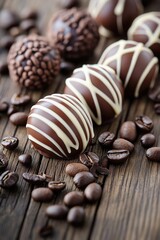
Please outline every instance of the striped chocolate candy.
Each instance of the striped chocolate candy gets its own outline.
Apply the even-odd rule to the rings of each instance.
[[[56,158],[74,158],[79,154],[84,151],[88,144],[94,136],[92,121],[90,116],[87,110],[79,100],[72,96],[65,94],[53,94],[42,99],[38,101],[36,105],[33,106],[30,113],[28,117],[27,125],[26,125],[28,137],[32,143],[34,147],[38,152],[47,157]]]

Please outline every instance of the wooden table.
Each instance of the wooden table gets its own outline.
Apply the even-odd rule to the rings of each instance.
[[[3,115],[0,119],[0,137],[11,135],[18,137],[20,141],[18,149],[14,151],[3,150],[9,159],[9,164],[8,168],[18,173],[20,177],[17,188],[10,190],[0,189],[0,239],[4,240],[27,239],[40,239],[37,229],[46,224],[51,224],[54,228],[53,236],[46,239],[62,240],[81,239],[85,240],[89,239],[96,240],[160,240],[160,164],[149,162],[145,156],[145,150],[141,147],[139,138],[135,145],[135,150],[126,164],[119,166],[109,166],[110,174],[108,177],[99,177],[98,181],[102,184],[103,190],[103,194],[101,200],[96,204],[85,206],[86,218],[84,226],[79,228],[75,228],[69,225],[64,221],[56,221],[48,220],[45,215],[45,210],[47,206],[56,203],[61,203],[66,192],[76,189],[71,178],[65,174],[65,168],[68,162],[46,158],[41,156],[32,148],[30,143],[27,138],[25,127],[16,127],[8,121],[8,118]],[[35,188],[22,179],[22,174],[27,171],[34,173],[39,173],[44,172],[50,175],[56,180],[65,180],[67,184],[67,189],[53,199],[52,203],[36,203],[31,198],[31,191]],[[160,117],[154,114],[153,105],[145,96],[132,102],[127,100],[124,102],[123,114],[111,124],[96,128],[96,137],[106,129],[118,135],[118,131],[120,124],[126,120],[134,120],[135,116],[143,114],[147,115],[153,119],[154,123],[154,133],[157,139],[156,145],[160,146]],[[40,11],[39,25],[44,34],[45,32],[47,23],[51,15],[59,9],[58,0],[0,0],[0,8],[10,8],[19,12],[26,7],[32,7]],[[46,92],[32,92],[33,104],[43,96],[57,92],[63,92],[65,76],[59,75],[51,87]],[[0,96],[8,101],[14,93],[19,91],[18,87],[12,83],[9,77],[2,77],[0,81]],[[18,156],[23,153],[28,153],[32,154],[34,160],[31,168],[27,169],[18,162]],[[102,39],[91,62],[95,63],[106,46],[109,43]],[[101,148],[98,143],[88,148],[100,156],[104,155],[106,151]],[[155,0],[146,10],[160,10],[160,4],[159,0]],[[82,6],[86,7],[88,1],[83,0]],[[29,113],[31,105],[24,109]]]

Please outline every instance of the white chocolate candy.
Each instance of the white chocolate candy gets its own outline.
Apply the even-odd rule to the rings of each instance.
[[[95,64],[96,65],[84,65],[81,68],[75,69],[72,76],[66,80],[66,86],[64,92],[72,95],[79,99],[87,108],[94,122],[99,125],[105,122],[112,120],[120,114],[122,109],[123,91],[122,83],[121,82],[115,73],[111,68]]]
[[[125,93],[130,97],[138,97],[146,92],[149,88],[153,86],[156,78],[158,74],[158,60],[153,54],[151,50],[145,47],[142,43],[138,43],[134,41],[121,40],[112,44],[106,48],[101,57],[98,63],[113,68],[123,83],[125,88]]]
[[[73,158],[85,150],[88,144],[94,136],[93,126],[91,118],[85,106],[77,99],[71,96],[64,94],[53,94],[42,99],[38,101],[38,103],[32,107],[28,119],[26,127],[28,136],[36,150],[37,150],[43,155],[48,157],[63,158]]]

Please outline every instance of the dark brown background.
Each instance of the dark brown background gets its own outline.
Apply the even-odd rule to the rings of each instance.
[[[58,161],[42,157],[31,148],[30,142],[27,139],[25,127],[15,127],[8,121],[7,117],[0,116],[0,136],[14,135],[20,139],[19,147],[15,152],[4,151],[9,158],[9,169],[17,171],[20,177],[17,188],[11,191],[0,189],[0,239],[8,240],[23,239],[39,239],[38,229],[47,223],[53,225],[55,230],[53,235],[50,239],[55,239],[59,240],[64,239],[74,239],[111,240],[131,240],[135,239],[148,240],[156,240],[160,239],[160,164],[147,161],[145,155],[145,151],[140,145],[138,140],[135,146],[135,150],[127,163],[121,166],[109,166],[110,174],[107,178],[101,177],[99,179],[103,187],[103,192],[102,199],[96,205],[88,205],[85,207],[86,215],[86,222],[82,228],[73,228],[63,221],[48,221],[45,215],[45,210],[47,206],[52,204],[45,204],[35,203],[31,198],[32,187],[22,179],[22,173],[26,171],[39,173],[42,172],[52,175],[55,180],[64,179],[67,181],[67,189],[54,199],[52,203],[62,203],[65,192],[75,189],[71,178],[66,175],[64,170],[67,163],[66,161]],[[125,101],[122,115],[110,125],[96,128],[96,135],[107,129],[118,134],[118,130],[121,123],[126,120],[134,120],[136,115],[145,114],[152,118],[154,122],[154,132],[157,140],[155,144],[160,146],[160,117],[155,115],[152,103],[145,97],[132,102]],[[53,13],[60,8],[58,0],[0,0],[0,8],[10,8],[20,12],[25,7],[32,7],[40,11],[39,25],[44,33],[46,30],[46,24]],[[0,81],[0,97],[4,98],[9,100],[14,93],[20,90],[13,84],[8,77],[2,77]],[[34,103],[41,97],[56,92],[63,92],[64,83],[65,77],[60,75],[59,76],[48,91],[42,93],[36,92],[32,93]],[[18,163],[18,155],[24,152],[32,154],[34,161],[32,167],[28,170]],[[109,43],[102,39],[91,62],[96,62],[103,50]],[[101,156],[106,152],[97,144],[89,148]],[[146,10],[160,10],[160,4],[159,0],[155,0]],[[81,5],[86,6],[88,1],[83,0]],[[29,107],[24,110],[29,111]]]

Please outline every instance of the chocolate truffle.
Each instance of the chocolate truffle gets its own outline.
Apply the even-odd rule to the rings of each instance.
[[[122,108],[123,90],[122,84],[121,82],[115,73],[111,68],[95,64],[96,65],[85,65],[81,68],[75,69],[72,76],[66,80],[66,86],[64,92],[72,95],[78,98],[87,108],[94,122],[98,125],[112,120],[121,113]]]
[[[82,10],[78,10],[75,8],[73,8],[69,10],[63,10],[59,12],[55,15],[52,18],[49,24],[47,34],[50,41],[53,45],[57,45],[62,54],[63,58],[71,60],[78,60],[89,56],[94,50],[98,43],[99,39],[98,27],[95,21],[86,11]]]
[[[57,49],[52,47],[46,39],[40,36],[32,35],[18,41],[14,44],[12,46],[9,52],[8,59],[8,63],[10,75],[11,79],[16,82],[22,86],[31,89],[42,89],[44,88],[54,81],[55,76],[58,74],[60,67],[60,55]]]
[[[153,54],[151,50],[145,47],[142,43],[138,43],[134,41],[121,40],[112,44],[108,47],[106,49],[103,53],[99,61],[99,64],[103,64],[105,66],[109,66],[114,69],[118,76],[122,81],[124,85],[125,89],[125,94],[129,97],[138,97],[142,95],[153,85],[157,76],[158,72],[158,60]]]
[[[126,33],[132,22],[137,16],[143,12],[143,8],[141,2],[138,0],[90,0],[89,6],[88,10],[93,17],[100,26],[100,33],[105,36],[109,36],[109,32],[116,34],[120,34]]]
[[[74,158],[83,152],[94,136],[92,120],[86,108],[79,100],[72,96],[65,94],[53,94],[42,99],[38,101],[38,103],[32,107],[28,119],[26,127],[27,127],[28,138],[30,139],[33,145],[38,152],[47,157],[54,158]]]
[[[157,57],[160,57],[160,12],[151,12],[143,14],[135,19],[130,28],[128,32],[128,39],[133,40],[138,42],[142,42],[145,46],[151,49]]]

